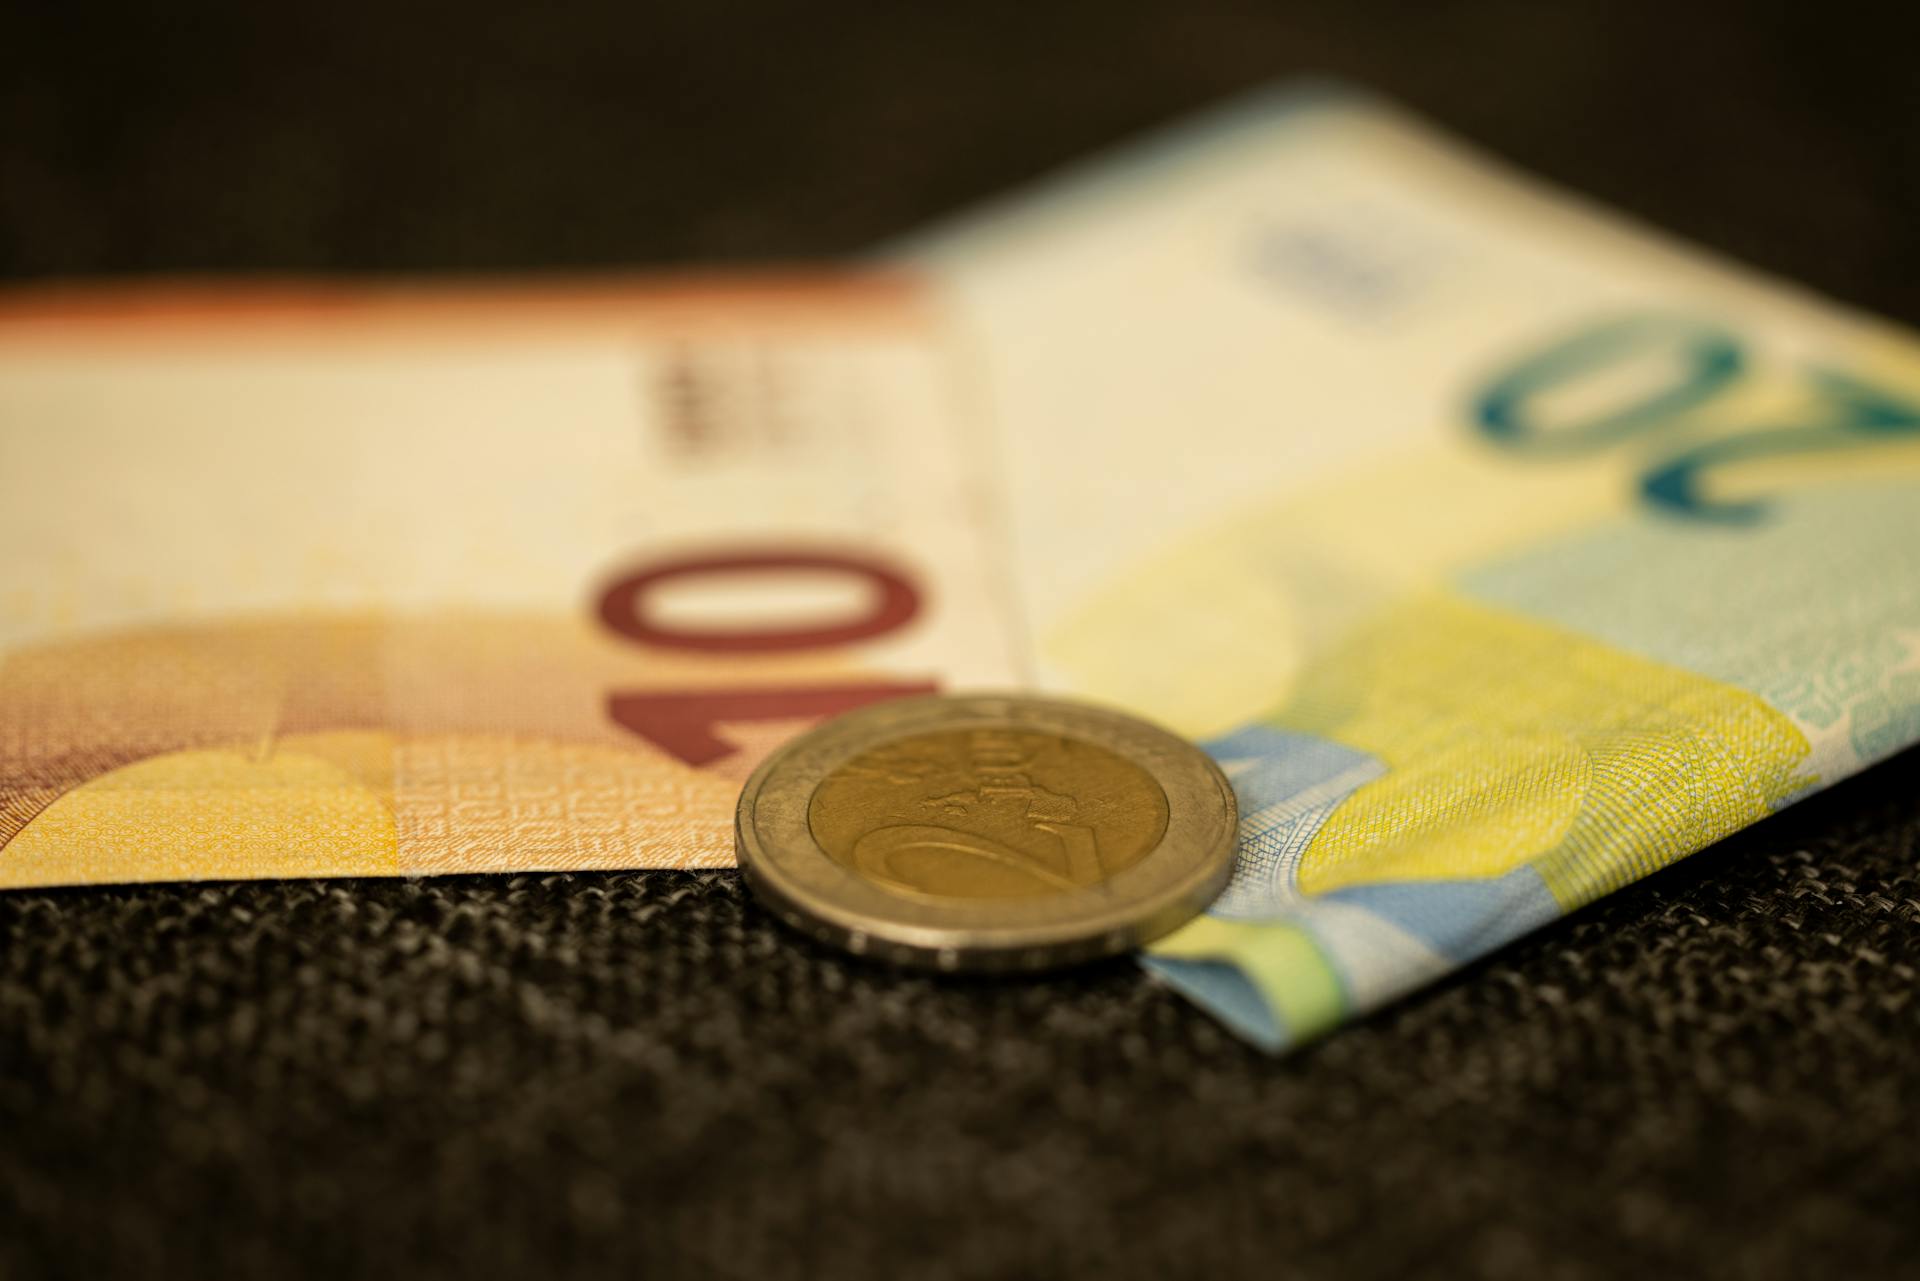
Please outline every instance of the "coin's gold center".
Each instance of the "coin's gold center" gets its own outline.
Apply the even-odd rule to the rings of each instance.
[[[1047,896],[1096,885],[1144,858],[1164,837],[1170,815],[1164,790],[1146,770],[1103,747],[1057,734],[1000,728],[939,730],[890,740],[847,761],[824,779],[810,798],[809,821],[814,838],[832,858],[862,876],[895,891],[942,898],[999,899]]]

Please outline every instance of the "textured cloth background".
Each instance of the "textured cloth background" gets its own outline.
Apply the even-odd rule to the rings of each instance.
[[[1153,1276],[1907,1276],[1920,1267],[1920,758],[1910,753],[1289,1060],[1264,1059],[1124,963],[1018,983],[930,980],[839,960],[778,929],[725,873],[143,887],[0,895],[0,1278],[148,1275]],[[492,270],[847,253],[1255,81],[1309,67],[1370,82],[1523,163],[1671,228],[1912,323],[1920,313],[1920,106],[1908,43],[1831,4],[1768,14],[1718,6],[1498,3],[1269,9],[1208,3],[1158,7],[633,5],[558,6],[13,6],[0,15],[0,270],[5,277],[208,271]]]

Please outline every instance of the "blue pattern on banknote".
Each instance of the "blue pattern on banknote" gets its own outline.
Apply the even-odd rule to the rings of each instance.
[[[1212,908],[1212,914],[1229,919],[1272,918],[1300,899],[1294,876],[1301,854],[1335,807],[1358,787],[1386,773],[1384,764],[1367,754],[1324,739],[1256,724],[1201,745],[1219,762],[1233,784],[1241,813],[1239,853],[1232,879]]]
[[[1913,741],[1920,730],[1920,484],[1888,482],[1805,491],[1775,499],[1765,520],[1734,530],[1642,514],[1546,543],[1464,574],[1461,589],[1486,602],[1552,621],[1621,648],[1749,690],[1795,720],[1813,745],[1811,765],[1827,781],[1853,772]],[[1738,593],[1713,589],[1729,581],[1742,584]]]
[[[1472,959],[1561,915],[1561,908],[1535,868],[1523,865],[1502,876],[1483,880],[1429,881],[1374,884],[1347,887],[1330,892],[1317,902],[1351,905],[1387,921],[1457,963]]]

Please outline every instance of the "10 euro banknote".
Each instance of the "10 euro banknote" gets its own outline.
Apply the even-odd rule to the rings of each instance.
[[[732,811],[741,781],[766,748],[818,717],[947,682],[1010,685],[1020,674],[990,503],[937,318],[917,288],[895,280],[822,278],[470,287],[21,292],[0,308],[0,887],[176,879],[732,865]]]
[[[1383,103],[1335,86],[1268,92],[897,251],[941,280],[984,377],[983,402],[1008,479],[1015,581],[1045,684],[1130,707],[1205,743],[1234,779],[1244,817],[1235,879],[1208,915],[1152,947],[1149,965],[1257,1042],[1275,1049],[1320,1032],[1920,740],[1920,349],[1909,336],[1604,216],[1475,156]]]

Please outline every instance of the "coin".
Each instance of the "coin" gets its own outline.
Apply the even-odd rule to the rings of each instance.
[[[1217,766],[1193,745],[1151,724],[1106,708],[1021,695],[915,697],[874,705],[829,721],[778,750],[748,779],[735,819],[738,861],[753,889],[784,921],[819,939],[880,960],[947,970],[1034,970],[1133,949],[1202,911],[1225,886],[1232,869],[1237,825],[1235,795]]]

